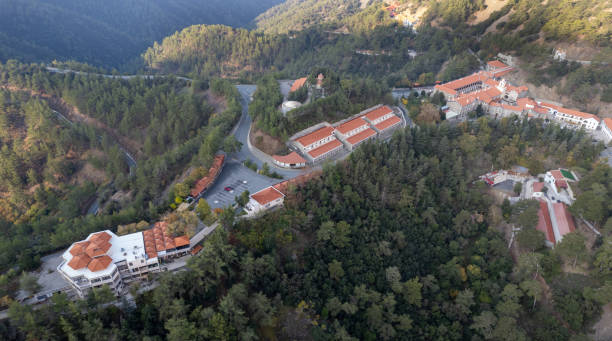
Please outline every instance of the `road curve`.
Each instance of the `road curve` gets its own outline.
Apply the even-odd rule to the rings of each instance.
[[[236,86],[241,96],[241,104],[243,108],[241,117],[237,127],[234,132],[234,135],[237,140],[242,143],[241,150],[231,155],[242,162],[248,159],[257,164],[260,169],[264,162],[268,163],[271,169],[272,170],[281,175],[286,179],[290,179],[306,173],[308,172],[308,170],[302,169],[286,169],[277,167],[273,164],[270,156],[258,150],[249,144],[249,133],[252,123],[252,119],[249,114],[248,109],[251,97],[256,89],[256,85],[238,85]]]

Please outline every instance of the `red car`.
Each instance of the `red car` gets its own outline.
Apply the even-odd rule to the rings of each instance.
[[[228,192],[233,190],[233,188],[229,186],[227,186],[223,189],[226,191],[228,191]]]

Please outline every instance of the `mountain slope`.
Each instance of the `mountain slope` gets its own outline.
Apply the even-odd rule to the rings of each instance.
[[[362,10],[367,4],[380,2],[378,0],[290,0],[269,9],[260,15],[255,20],[258,29],[267,33],[286,33],[290,31],[298,31],[319,24],[327,23],[335,21],[339,21]]]
[[[135,57],[155,40],[159,40],[175,31],[193,24],[225,24],[233,26],[247,26],[257,14],[280,2],[282,0],[263,0],[259,1],[241,0],[135,0],[131,1],[111,0],[104,1],[84,0],[0,0],[0,60],[15,58],[25,61],[49,61],[55,59],[75,59],[79,61],[101,66],[117,67]]]

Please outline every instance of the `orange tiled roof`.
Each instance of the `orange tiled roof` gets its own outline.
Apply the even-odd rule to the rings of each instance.
[[[552,226],[552,223],[549,210],[548,211],[548,206],[546,202],[540,201],[540,209],[538,212],[538,223],[536,229],[544,233],[547,240],[554,244],[557,243],[556,242]]]
[[[451,95],[453,95],[457,94],[457,91],[443,84],[439,84],[441,85],[435,85],[435,87],[434,88],[440,91],[447,93]]]
[[[501,105],[504,109],[513,111],[518,112],[522,112],[522,108],[518,106],[509,105],[502,103]]]
[[[174,238],[174,243],[176,248],[183,246],[189,245],[190,243],[190,238],[185,235],[183,236],[181,236]]]
[[[521,98],[517,99],[517,104],[522,107],[533,106],[531,107],[536,107],[537,105],[537,104],[534,100],[530,98],[524,97],[525,98]]]
[[[340,133],[345,134],[353,130],[362,126],[367,125],[367,122],[361,117],[357,117],[342,124],[335,128],[340,132]]]
[[[351,144],[352,145],[354,145],[376,134],[376,133],[373,129],[369,128],[367,128],[367,129],[355,135],[354,135],[347,139],[347,142]],[[384,121],[379,124],[386,122]]]
[[[252,195],[251,198],[256,201],[262,206],[281,198],[285,196],[284,195],[273,187],[268,187]]]
[[[82,253],[73,257],[68,264],[72,269],[77,270],[84,268],[88,265],[91,260],[91,256],[90,258],[87,254]]]
[[[562,203],[553,203],[553,210],[556,218],[558,230],[560,235],[563,236],[571,232],[575,231],[575,227],[573,219],[571,215],[567,209],[566,205]]]
[[[143,236],[146,254],[149,258],[158,257],[158,252],[170,250],[182,246],[187,245],[191,242],[187,235],[176,237],[172,237],[167,230],[168,224],[169,223],[161,221],[154,224],[152,228],[143,232]]]
[[[401,122],[401,119],[398,117],[394,115],[388,119],[375,125],[375,126],[378,130],[383,131]]]
[[[505,70],[494,72],[492,76],[498,78],[503,76],[515,70],[511,68]]]
[[[190,193],[191,197],[196,197],[205,190],[212,184],[219,174],[223,164],[226,155],[221,154],[214,157],[213,163],[206,176],[197,181]]]
[[[393,110],[387,106],[386,105],[380,107],[365,114],[365,116],[368,120],[373,121],[385,115],[393,112]]]
[[[293,151],[289,154],[284,156],[274,155],[273,158],[277,161],[282,163],[293,164],[297,164],[306,163],[306,160],[297,153]]]
[[[90,242],[91,241],[82,241],[74,244],[72,248],[71,248],[69,252],[74,256],[85,253],[87,246],[89,246]]]
[[[534,182],[533,185],[533,192],[542,192],[542,191],[544,187],[544,183],[542,182]]]
[[[203,246],[201,245],[197,245],[191,250],[191,254],[194,255],[195,255],[200,252],[203,248]]]
[[[307,79],[305,76],[304,78],[300,78],[294,81],[291,87],[290,92],[294,92],[298,90],[302,87],[303,87],[307,80]]]
[[[318,141],[331,135],[333,134],[334,128],[329,126],[327,126],[319,129],[313,132],[308,134],[301,137],[296,140],[298,142],[303,146],[305,147],[310,145]]]
[[[498,60],[491,60],[493,61],[488,61],[487,64],[494,67],[495,68],[505,68],[509,67],[509,66],[502,62]]]
[[[90,271],[95,272],[103,270],[107,268],[112,262],[112,259],[107,255],[106,255],[99,257],[95,258],[89,262],[88,266],[87,266]]]
[[[610,118],[604,118],[603,121],[606,126],[612,131],[612,119]]]
[[[456,90],[463,87],[475,83],[480,82],[484,82],[489,78],[489,73],[482,71],[470,75],[441,85],[441,86],[449,89]]]
[[[565,179],[565,178],[561,172],[560,170],[552,170],[550,171],[551,175],[556,179],[554,180],[561,180]]]
[[[316,158],[320,156],[338,148],[342,146],[341,142],[334,138],[333,140],[315,149],[308,152],[308,153],[311,157]]]
[[[87,247],[85,251],[87,255],[93,258],[94,257],[105,255],[108,250],[110,249],[111,245],[110,243],[102,241],[103,242],[97,243],[92,243]]]
[[[541,105],[555,110],[558,112],[564,113],[570,115],[584,118],[588,119],[590,118],[594,119],[599,122],[600,120],[598,116],[588,113],[586,113],[571,109],[569,109],[555,105],[550,103],[542,102]]]
[[[309,173],[303,174],[292,179],[281,182],[272,186],[277,190],[285,195],[287,195],[288,190],[288,186],[291,184],[297,186],[299,186],[316,177],[319,177],[322,173],[322,171],[314,171]]]
[[[107,233],[103,231],[92,235],[89,239],[92,243],[102,243],[107,242],[113,237]]]

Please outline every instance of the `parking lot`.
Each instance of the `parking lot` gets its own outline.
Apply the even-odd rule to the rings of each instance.
[[[252,194],[269,186],[277,183],[283,180],[278,179],[273,179],[256,173],[242,165],[241,163],[235,160],[229,160],[224,167],[224,169],[215,183],[204,195],[204,199],[208,202],[211,208],[223,208],[234,203],[236,197],[246,190]],[[231,186],[231,190],[227,191],[224,189]]]

